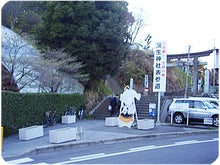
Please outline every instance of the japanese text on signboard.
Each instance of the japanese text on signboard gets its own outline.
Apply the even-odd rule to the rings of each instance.
[[[166,90],[166,71],[167,59],[166,46],[166,42],[164,41],[158,41],[160,42],[156,42],[154,54],[154,70],[153,87],[153,92],[165,92]]]

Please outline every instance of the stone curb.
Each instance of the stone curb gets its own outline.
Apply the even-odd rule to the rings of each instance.
[[[81,147],[85,147],[94,145],[109,144],[120,142],[140,140],[148,138],[168,137],[178,136],[179,135],[198,134],[206,134],[211,133],[218,132],[218,129],[214,129],[216,130],[211,130],[193,131],[175,132],[162,133],[158,133],[145,135],[140,135],[127,137],[110,139],[102,140],[97,140],[88,142],[76,143],[72,144],[70,143],[56,144],[52,146],[46,146],[38,147],[32,150],[22,153],[21,153],[18,155],[6,157],[3,157],[6,159],[15,157],[41,153],[56,151],[58,151],[64,149],[71,149]]]

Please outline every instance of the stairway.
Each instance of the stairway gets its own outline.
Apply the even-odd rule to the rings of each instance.
[[[158,97],[156,96],[141,96],[140,102],[136,100],[136,108],[138,116],[138,119],[144,119],[148,118],[155,119],[156,121],[156,116],[154,117],[149,116],[149,104],[152,103],[156,103],[157,106]],[[110,111],[109,113],[108,108],[110,96],[107,98],[105,98],[105,99],[99,107],[91,114],[94,118],[99,119],[105,119],[105,117],[110,117]],[[166,108],[165,105],[168,106],[165,104],[166,100],[165,98],[161,97],[161,113],[164,112],[166,112]],[[113,115],[116,116],[120,115],[119,114],[119,112],[117,112]]]
[[[148,98],[145,96],[141,96],[141,97],[140,101],[135,100],[136,107],[138,118],[139,119],[143,119],[148,117],[148,107],[149,103],[148,102]]]

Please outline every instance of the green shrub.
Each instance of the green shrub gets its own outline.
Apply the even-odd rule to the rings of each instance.
[[[7,136],[18,132],[18,129],[21,128],[33,125],[41,125],[45,118],[45,111],[57,111],[57,118],[60,122],[63,114],[64,114],[68,107],[73,106],[73,105],[79,110],[80,105],[84,105],[86,104],[84,96],[79,94],[64,94],[44,93],[18,93],[2,91],[2,123],[1,123],[4,128],[4,135]]]

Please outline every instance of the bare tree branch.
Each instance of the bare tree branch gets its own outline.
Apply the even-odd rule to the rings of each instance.
[[[136,13],[135,17],[134,15],[133,18],[134,16],[134,21],[131,23],[128,31],[130,35],[130,42],[128,43],[133,44],[136,42],[136,39],[140,31],[146,24],[144,22],[143,16],[143,12],[141,9],[139,13]]]
[[[6,28],[3,27],[2,40],[2,62],[4,65],[9,71],[11,75],[13,75],[16,84],[18,85],[19,91],[25,87],[29,86],[30,85],[34,85],[31,83],[36,80],[35,74],[36,75],[35,70],[33,67],[33,58],[39,56],[37,51],[34,47],[29,44],[18,35],[14,33]]]
[[[88,79],[88,75],[80,74],[79,69],[83,67],[82,63],[77,61],[76,57],[72,57],[68,54],[63,51],[63,49],[56,50],[52,50],[48,49],[47,50],[43,50],[43,52],[41,55],[42,58],[40,64],[38,64],[37,70],[40,75],[39,78],[40,86],[43,90],[51,92],[55,92],[62,91],[78,81],[87,81]]]

